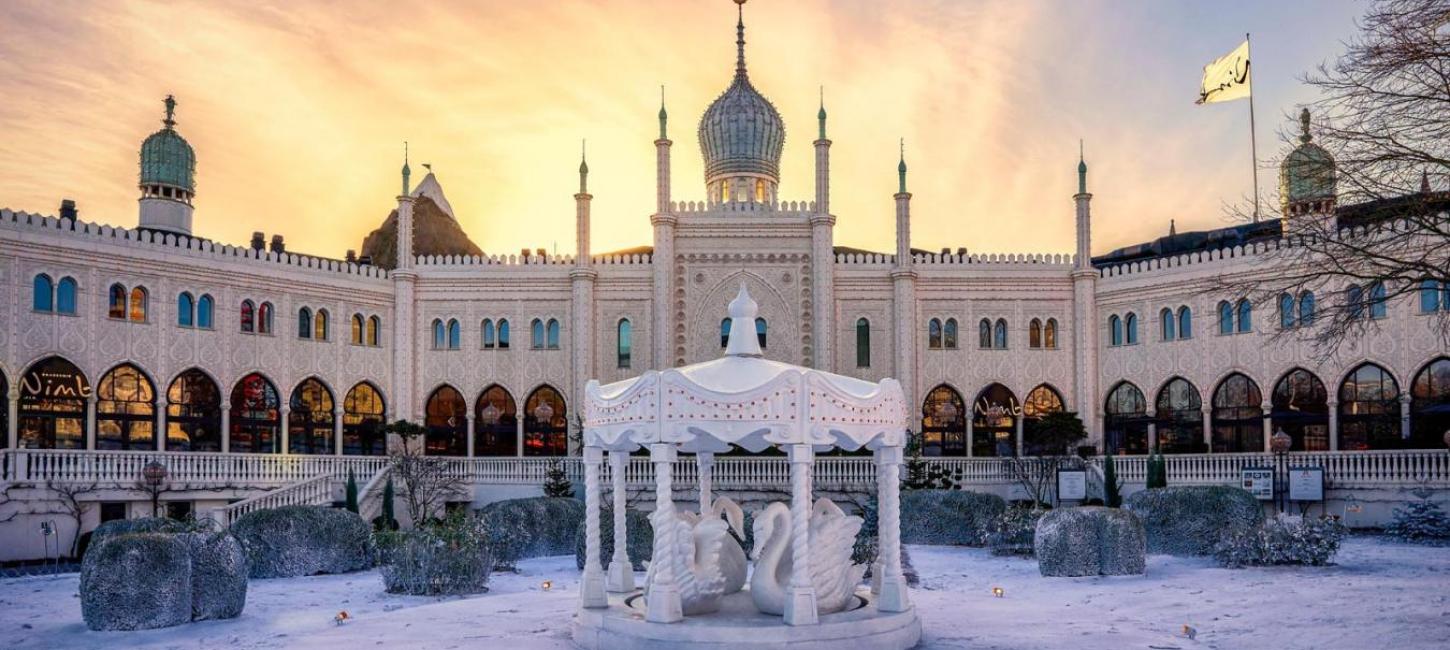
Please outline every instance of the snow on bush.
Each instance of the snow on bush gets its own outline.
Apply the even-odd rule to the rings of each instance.
[[[489,535],[482,518],[469,514],[456,514],[442,522],[416,530],[402,531],[385,531],[376,534],[379,568],[387,592],[414,595],[452,595],[473,594],[487,591],[487,583],[494,566],[493,555],[489,547]]]
[[[993,555],[1003,556],[1008,555],[1016,555],[1031,556],[1035,550],[1035,534],[1038,522],[1046,511],[1024,506],[1005,507],[990,524],[986,542]]]
[[[512,570],[518,560],[536,557],[571,554],[576,549],[576,537],[584,519],[584,502],[572,498],[558,497],[536,497],[500,501],[489,504],[479,511],[486,524],[495,557],[496,568]]]
[[[1148,489],[1132,494],[1125,499],[1123,507],[1139,517],[1145,528],[1148,552],[1175,555],[1210,555],[1221,537],[1252,532],[1263,520],[1263,506],[1247,491],[1237,487],[1215,486],[1176,486]]]
[[[250,578],[298,577],[307,575],[345,573],[370,568],[372,559],[371,528],[359,515],[346,510],[320,506],[286,506],[246,513],[233,525],[231,531],[241,543],[250,565]]]
[[[626,517],[627,551],[634,570],[639,571],[645,570],[644,563],[652,559],[653,541],[653,529],[646,513],[632,509],[626,509]],[[614,551],[613,508],[601,508],[600,521],[600,557],[602,566],[608,566]],[[585,563],[585,527],[582,521],[576,532],[576,543],[575,554],[577,567],[582,570]],[[751,530],[747,525],[747,533]]]
[[[114,520],[103,523],[91,532],[90,548],[98,547],[108,538],[129,534],[146,533],[158,533],[173,534],[190,532],[202,529],[199,524],[168,518],[147,517],[139,518]]]
[[[992,524],[1006,508],[1005,500],[995,495],[955,490],[906,490],[901,493],[901,542],[907,544],[980,546],[985,544]]]
[[[1068,577],[1106,575],[1142,575],[1145,569],[1146,542],[1142,523],[1130,512],[1116,508],[1092,506],[1057,509],[1049,512],[1037,522],[1034,546],[1041,576]]]
[[[83,561],[80,582],[82,614],[88,628],[95,630],[141,630],[181,625],[191,621],[193,612],[190,550],[187,542],[179,536],[150,533],[113,535],[102,544],[94,545]]]
[[[191,620],[200,620],[235,618],[241,614],[245,606],[247,593],[248,563],[240,543],[229,532],[194,532],[178,535],[188,545],[191,561]]]
[[[1214,545],[1213,554],[1220,563],[1229,568],[1263,565],[1288,565],[1292,564],[1320,566],[1329,564],[1347,533],[1347,527],[1335,517],[1315,518],[1282,516],[1266,522],[1252,530],[1225,535]]]
[[[1395,509],[1392,520],[1385,528],[1386,534],[1403,541],[1421,543],[1429,542],[1433,543],[1450,541],[1450,519],[1440,505],[1430,500],[1433,493],[1427,490],[1417,490],[1413,493],[1418,499]]]

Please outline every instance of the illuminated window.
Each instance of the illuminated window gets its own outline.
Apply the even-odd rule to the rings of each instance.
[[[1042,348],[1042,326],[1040,320],[1033,318],[1029,324],[1029,348]]]
[[[380,346],[380,339],[381,321],[379,317],[375,315],[369,318],[367,325],[367,337],[368,345],[375,346]]]
[[[1046,323],[1044,331],[1044,347],[1051,349],[1057,349],[1057,344],[1056,336],[1057,332],[1057,320],[1049,318]]]
[[[314,339],[320,341],[326,341],[329,337],[329,313],[324,309],[319,309],[314,316]]]
[[[273,305],[269,302],[264,302],[257,308],[257,332],[261,334],[271,334],[273,331]]]
[[[755,201],[758,203],[766,203],[766,182],[762,179],[757,179],[755,183]]]
[[[363,316],[359,313],[352,316],[350,320],[350,342],[355,345],[362,345],[364,342],[364,329],[365,329]]]
[[[133,288],[130,293],[130,310],[129,319],[134,322],[145,322],[148,304],[148,293],[144,288],[139,286]]]
[[[239,312],[240,322],[240,331],[244,333],[251,333],[255,332],[255,313],[256,309],[253,302],[249,300],[244,300],[241,304]]]

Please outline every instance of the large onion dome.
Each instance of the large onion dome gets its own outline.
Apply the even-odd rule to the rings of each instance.
[[[176,103],[172,95],[165,99],[166,118],[163,122],[164,128],[154,133],[143,142],[140,151],[140,185],[169,187],[184,190],[187,195],[194,193],[195,186],[194,182],[196,159],[194,151],[187,141],[174,129],[175,124],[174,115]]]
[[[753,87],[745,71],[743,14],[737,24],[737,64],[733,82],[705,111],[699,123],[699,141],[704,160],[706,184],[713,187],[718,180],[745,176],[764,177],[773,185],[779,181],[779,166],[785,135],[784,122],[774,105]]]
[[[1281,165],[1280,174],[1280,200],[1284,215],[1289,216],[1313,212],[1325,212],[1332,208],[1336,195],[1336,171],[1334,158],[1325,148],[1312,142],[1309,125],[1311,116],[1306,108],[1300,114],[1301,129],[1300,144],[1287,155]]]

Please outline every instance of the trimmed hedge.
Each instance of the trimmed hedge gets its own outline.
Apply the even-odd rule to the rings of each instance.
[[[647,513],[632,509],[626,509],[627,550],[634,571],[645,571],[644,563],[652,559],[653,541],[653,529]],[[600,516],[600,533],[601,540],[600,551],[601,565],[607,567],[611,561],[614,550],[613,508],[602,508]],[[585,526],[582,520],[576,531],[575,555],[577,568],[583,570],[585,562]]]
[[[109,535],[105,543],[95,545],[83,560],[80,581],[82,613],[87,627],[93,630],[139,630],[174,626],[191,622],[193,615],[192,561],[189,543],[180,536],[155,533],[138,533],[126,535]]]
[[[1143,525],[1131,512],[1116,508],[1091,506],[1056,509],[1048,512],[1037,522],[1034,542],[1041,575],[1049,577],[1069,577],[1107,575],[1139,575],[1144,574],[1146,545]]]
[[[571,554],[576,551],[576,538],[584,520],[584,504],[581,500],[564,497],[533,497],[499,501],[487,505],[478,511],[486,526],[497,569],[515,569],[517,561],[528,558]]]
[[[192,532],[204,529],[201,525],[169,518],[147,517],[143,518],[122,519],[105,522],[92,531],[88,548],[98,547],[108,538],[124,535],[150,533],[175,534]]]
[[[372,566],[371,528],[359,515],[346,510],[320,506],[285,506],[246,513],[232,526],[232,532],[240,542],[249,562],[251,578],[297,577],[318,574],[346,573],[366,569]]]
[[[192,609],[191,620],[199,620],[235,618],[241,614],[245,606],[249,565],[240,543],[234,536],[226,532],[195,532],[178,535],[188,544],[191,557]]]
[[[1006,509],[1005,501],[996,495],[956,490],[906,490],[901,493],[901,541],[905,544],[985,546],[993,524]]]
[[[1149,489],[1132,494],[1125,499],[1123,508],[1138,516],[1145,528],[1148,552],[1184,556],[1199,556],[1212,554],[1215,545],[1225,536],[1246,534],[1256,529],[1264,519],[1262,504],[1250,493],[1238,487],[1216,486],[1177,486]]]

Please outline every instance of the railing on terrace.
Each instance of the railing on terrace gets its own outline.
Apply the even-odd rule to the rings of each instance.
[[[250,512],[292,505],[324,505],[332,503],[333,492],[332,483],[338,477],[328,474],[324,474],[315,477],[296,482],[278,489],[222,507],[214,511],[214,517],[223,528],[229,527],[242,516]]]
[[[373,475],[388,461],[385,457],[223,453],[8,449],[3,451],[3,481],[11,483],[80,482],[129,485],[140,480],[143,468],[154,460],[167,467],[167,479],[173,486],[223,484],[245,487],[276,487],[323,475],[344,475],[350,468],[360,477]]]

